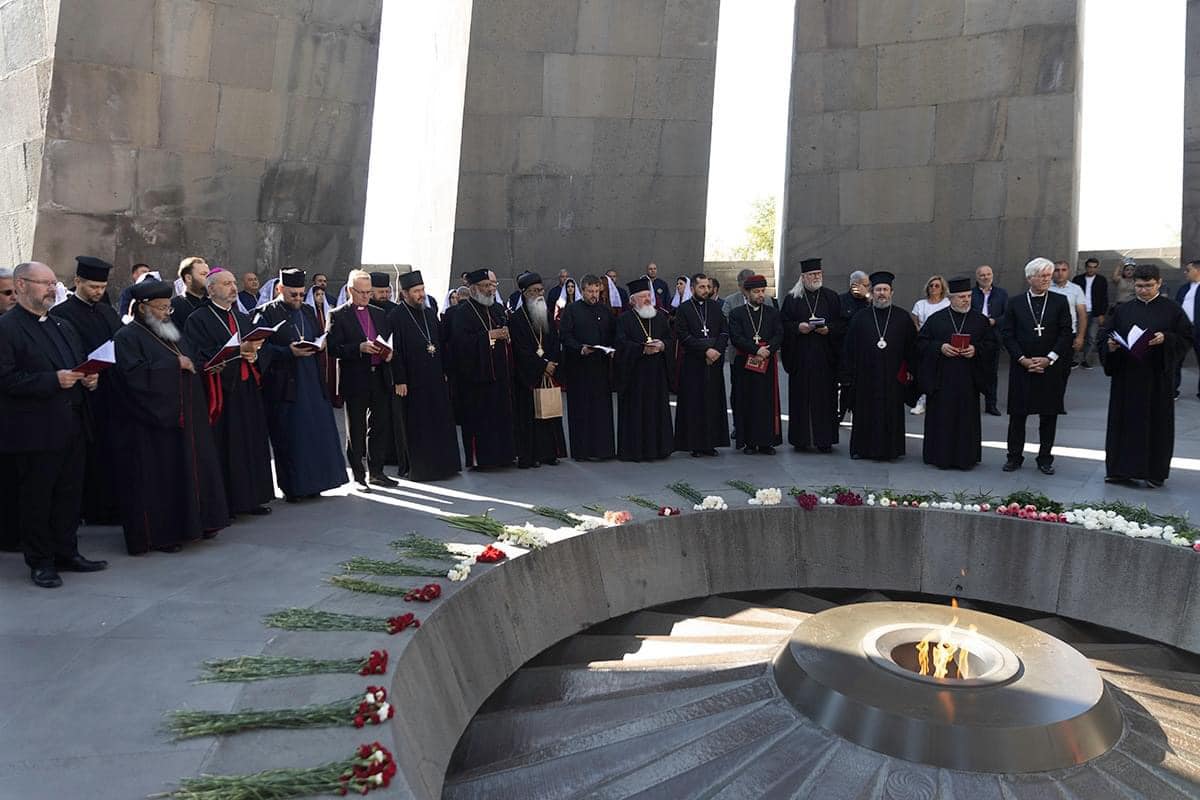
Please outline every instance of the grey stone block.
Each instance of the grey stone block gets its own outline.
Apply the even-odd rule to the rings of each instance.
[[[803,51],[842,48],[853,48],[858,46],[858,0],[846,0],[836,3],[831,3],[824,0],[796,0],[795,48],[797,52]]]
[[[584,176],[538,175],[516,175],[507,179],[507,202],[501,209],[507,208],[507,227],[520,230],[569,230],[589,218],[592,206],[591,178]]]
[[[597,172],[592,180],[593,205],[591,219],[592,225],[604,229],[624,229],[649,227],[646,214],[654,196],[652,189],[654,179],[652,175],[608,175]]]
[[[715,593],[738,590],[734,587],[751,585],[765,589],[775,587],[782,589],[795,586],[804,569],[799,552],[802,534],[792,515],[771,511],[744,509],[729,512],[734,519],[722,519],[725,515],[701,515],[689,532],[696,554],[702,556],[708,565],[708,592]]]
[[[718,30],[719,0],[666,0],[663,24],[661,55],[666,58],[700,59],[715,63]]]
[[[290,96],[286,102],[282,157],[290,159],[311,160],[342,163],[366,163],[367,159],[362,143],[364,138],[369,140],[371,125],[371,109],[361,105],[343,103],[328,99]]]
[[[510,269],[514,266],[512,239],[513,232],[501,229],[483,230],[459,227],[454,232],[451,266],[451,275],[485,266],[496,265],[496,269]]]
[[[169,75],[201,81],[209,79],[210,55],[213,51],[213,26],[216,8],[212,3],[195,0],[164,0],[156,5],[156,14],[154,50],[154,70],[162,75]],[[218,61],[234,55],[222,50],[216,50]],[[255,47],[262,49],[262,42],[258,42]]]
[[[579,14],[579,0],[475,0],[471,14],[471,46],[473,51],[480,49],[546,53],[571,53],[575,48],[575,39]]]
[[[223,85],[266,90],[272,89],[274,78],[275,41],[278,31],[278,23],[275,17],[230,6],[219,6],[216,11],[212,32],[212,50],[215,55],[210,64],[208,79]]]
[[[43,3],[39,0],[14,0],[0,7],[0,36],[3,40],[3,62],[5,72],[19,70],[50,55],[47,43],[47,31]]]
[[[859,149],[858,164],[861,169],[919,166],[929,163],[933,150],[935,111],[933,106],[916,107],[862,112],[859,116]]]
[[[711,135],[711,125],[706,122],[667,120],[662,123],[662,134],[657,171],[662,175],[682,175],[707,176],[710,157]]]
[[[471,52],[467,74],[465,112],[476,114],[542,115],[543,89],[544,56],[539,53],[513,52],[494,52],[475,49]]]
[[[18,208],[34,201],[37,186],[29,181],[25,159],[26,151],[24,144],[19,143],[0,149],[0,209],[7,211]]]
[[[519,121],[517,173],[540,173],[566,175],[582,175],[590,172],[593,156],[594,131],[597,120],[582,118],[524,117]]]
[[[633,57],[586,55],[546,54],[544,63],[543,106],[547,115],[567,117],[629,117],[635,109],[634,91],[637,62]]]
[[[963,33],[968,35],[1023,28],[1027,26],[1069,24],[1076,22],[1076,3],[1053,0],[972,0],[966,4]]]
[[[279,161],[269,163],[263,175],[256,211],[255,218],[269,222],[285,222],[308,221],[318,191],[317,174],[317,165],[310,162]]]
[[[46,132],[47,138],[70,139],[85,141],[127,143],[140,146],[157,146],[159,138],[158,114],[159,100],[159,78],[150,73],[89,64],[62,63],[55,66],[51,105],[47,113]]]
[[[877,61],[876,48],[845,49],[801,52],[796,54],[793,65],[792,92],[792,104],[793,114],[799,111],[828,111],[869,109],[875,107],[877,84]]]
[[[332,98],[344,102],[370,104],[373,98],[378,56],[378,43],[370,38],[346,32],[280,21],[273,79],[270,85],[277,90],[312,97]]]
[[[841,177],[836,171],[826,173],[794,174],[788,182],[788,210],[789,228],[793,226],[808,227],[823,225],[837,225],[840,219]]]
[[[962,32],[964,16],[964,0],[893,0],[886,3],[860,3],[858,7],[858,43],[863,46],[930,39],[941,39],[958,36]]]
[[[236,155],[249,157],[268,158],[277,156],[281,147],[280,133],[283,123],[285,97],[274,93],[253,89],[223,86],[220,93],[215,140],[215,149]]]
[[[1034,161],[1011,161],[1006,163],[1007,185],[1005,215],[1014,218],[1043,216],[1049,214],[1070,214],[1074,185],[1074,171],[1071,162],[1058,160],[1038,160]]]
[[[934,159],[936,163],[964,163],[999,160],[1005,140],[1008,103],[1006,97],[1001,99],[942,104],[937,107]]]
[[[642,208],[643,224],[651,228],[671,230],[685,229],[698,230],[704,227],[707,196],[707,176],[655,176],[651,182],[648,206]]]
[[[1022,34],[1018,30],[975,37],[879,46],[878,51],[878,104],[880,108],[903,106],[927,105],[1003,96],[1011,93],[1018,84],[1022,51]]]
[[[60,15],[55,46],[55,56],[62,61],[87,62],[134,69],[149,72],[154,68],[153,50],[156,0],[91,0],[69,4],[67,12]]]
[[[966,219],[971,216],[971,205],[969,201],[972,196],[974,173],[972,165],[966,164],[937,166],[935,176],[935,194],[934,217],[935,221],[944,222]]]
[[[42,207],[52,205],[63,210],[88,214],[108,214],[125,212],[132,207],[135,173],[135,151],[126,146],[97,144],[62,140],[50,140],[46,144],[42,188],[39,201]]]
[[[1012,97],[1009,102],[1007,134],[1004,151],[1004,159],[1025,159],[1041,157],[1061,159],[1072,159],[1074,155],[1075,96],[1071,94]]]
[[[513,115],[492,115],[464,114],[462,126],[461,156],[459,166],[460,172],[510,174],[516,170],[520,133],[521,117]],[[540,120],[544,117],[533,117],[528,119]]]
[[[934,221],[931,248],[934,268],[947,277],[958,274],[972,275],[975,268],[982,264],[989,264],[995,260],[998,251],[1001,223],[1000,219],[962,219],[947,216]]]
[[[250,159],[241,159],[204,153],[179,153],[162,150],[143,150],[138,153],[137,168],[137,213],[151,217],[182,217],[191,215],[204,217],[252,220],[257,217],[259,186],[263,171],[263,162]]]
[[[596,229],[572,227],[551,227],[544,229],[523,229],[513,230],[511,238],[512,243],[513,263],[517,269],[532,269],[542,271],[543,276],[555,272],[562,265],[580,278],[584,271],[592,271],[590,259],[593,255],[592,239]]]
[[[662,228],[646,232],[653,236],[653,246],[646,254],[640,244],[629,247],[624,255],[627,263],[642,264],[654,259],[659,266],[662,274],[669,275],[690,274],[704,264],[704,230],[699,228],[672,230]]]
[[[971,217],[977,219],[1002,217],[1006,206],[1007,178],[1007,165],[1003,162],[980,162],[973,165],[974,176],[972,185],[971,208]]]
[[[578,16],[578,33],[575,46],[576,52],[615,55],[636,55],[653,56],[660,55],[666,0],[580,0]]]
[[[317,169],[317,190],[306,221],[325,225],[346,226],[361,228],[364,224],[368,172],[366,164],[348,166],[342,164],[320,163]]]
[[[792,171],[798,173],[822,172],[829,170],[856,169],[859,165],[859,114],[854,112],[838,112],[818,114],[793,114],[790,136],[789,159]]]
[[[504,175],[486,174],[461,174],[459,178],[458,204],[456,214],[456,226],[475,229],[505,229],[508,225],[508,177]]]
[[[715,69],[715,62],[692,59],[661,59],[637,58],[636,89],[633,106],[633,117],[658,119],[711,120],[712,116]]]
[[[595,119],[591,170],[596,176],[643,175],[653,174],[657,171],[663,146],[664,125],[669,124],[658,120],[630,119],[609,119]]]
[[[934,184],[935,170],[930,167],[912,167],[908,168],[865,170],[854,172],[842,172],[839,177],[840,219],[841,224],[863,224],[929,222],[933,219]]]
[[[1018,87],[1019,95],[1073,93],[1076,87],[1075,71],[1078,53],[1076,29],[1074,25],[1028,27],[1024,30],[1020,80]]]
[[[6,76],[0,83],[0,108],[5,108],[5,113],[0,115],[0,142],[15,143],[42,137],[44,132],[42,111],[43,107],[39,96],[38,73],[35,68],[28,68]]]
[[[209,152],[214,148],[219,104],[219,87],[213,83],[163,76],[161,82],[159,107],[160,135],[159,143],[162,148],[174,151],[194,151]]]
[[[918,517],[896,510],[867,510],[869,520],[866,524],[856,515],[862,512],[833,506],[818,516],[797,508],[787,510],[798,544],[800,570],[796,582],[797,586],[865,588],[917,591],[921,585],[922,552]]]
[[[78,254],[78,243],[85,242],[89,244],[89,252],[101,258],[112,261],[116,258],[117,220],[110,216],[73,213],[63,210],[42,207],[38,210],[36,232],[26,256],[50,265],[63,277],[72,274],[70,265]],[[34,221],[30,215],[30,225]]]
[[[309,21],[353,31],[360,34],[377,36],[381,26],[383,0],[354,0],[350,3],[343,0],[312,0],[312,7],[307,17]]]

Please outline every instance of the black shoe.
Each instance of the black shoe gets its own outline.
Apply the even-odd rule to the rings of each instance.
[[[202,539],[206,540],[210,540],[215,538],[219,535],[219,530],[207,530],[202,533]]]
[[[175,544],[157,548],[155,549],[159,552],[173,554],[181,552],[183,548],[181,544]]]
[[[384,474],[383,473],[372,475],[369,479],[369,485],[392,487],[399,485],[397,481]]]
[[[1179,390],[1176,390],[1174,394],[1174,399],[1176,400],[1180,399],[1181,393]]]
[[[1164,485],[1162,481],[1158,481],[1151,479],[1146,479],[1145,483],[1148,488],[1160,488]]]
[[[259,505],[245,512],[250,515],[257,516],[264,516],[272,513],[272,509],[266,505]]]
[[[528,462],[518,461],[516,466],[520,469],[528,469],[534,466],[534,463]]]
[[[1081,366],[1081,362],[1076,361],[1072,361],[1070,367],[1072,370]]]
[[[1090,370],[1094,368],[1088,361],[1084,360],[1081,364],[1081,369]]]
[[[55,558],[55,569],[60,571],[79,572],[83,573],[101,571],[107,568],[108,562],[104,560],[89,560],[78,554],[68,558]]]
[[[1038,464],[1038,469],[1042,474],[1049,475],[1055,475],[1055,469],[1052,464],[1045,463],[1043,464]]]
[[[715,457],[719,455],[717,450],[714,448],[712,448],[707,450],[701,451],[702,455],[713,457]]]
[[[777,450],[772,446],[764,446],[759,448],[758,453],[766,455],[775,455]]]
[[[1021,461],[1008,460],[1002,467],[1002,471],[1007,472],[1013,472],[1020,469],[1023,466]]]
[[[554,466],[559,463],[557,458],[553,458],[543,462],[545,465]]]
[[[750,455],[756,454],[756,448],[752,446],[748,445],[743,448],[743,453]]]
[[[987,406],[985,410],[988,415],[995,416],[1001,416],[1001,412],[999,410],[995,405]]]
[[[305,495],[302,499],[308,500],[319,499],[321,494],[315,493],[313,494]]]
[[[1116,484],[1126,484],[1131,480],[1122,476],[1114,475],[1109,475],[1104,478],[1105,483]]]
[[[42,588],[56,588],[62,585],[61,577],[53,567],[38,567],[36,568],[31,568],[31,578],[34,584]]]
[[[692,452],[691,450],[691,457],[696,458],[700,457],[702,455],[701,451],[697,450],[693,450]]]
[[[824,454],[828,454],[832,453],[832,446],[818,446],[817,448],[818,452]]]

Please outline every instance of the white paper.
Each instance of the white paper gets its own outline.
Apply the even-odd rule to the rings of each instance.
[[[393,342],[392,336],[390,334],[387,340],[382,339],[378,334],[374,342],[390,351],[394,350],[392,342]]]
[[[606,354],[611,354],[615,352],[615,348],[606,346],[598,345],[588,345],[589,348],[600,351]]]
[[[87,360],[92,360],[105,363],[115,364],[116,360],[115,355],[115,343],[111,339],[101,345],[88,355]]]
[[[323,333],[321,336],[314,340],[306,340],[302,339],[296,344],[308,345],[313,347],[318,350],[324,346],[327,337],[327,333]]]
[[[1131,328],[1127,337],[1123,337],[1116,331],[1112,332],[1112,337],[1121,345],[1126,349],[1132,351],[1137,341],[1147,332],[1135,323]]]

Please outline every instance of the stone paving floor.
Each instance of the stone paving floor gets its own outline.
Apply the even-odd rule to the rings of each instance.
[[[684,454],[656,464],[562,462],[558,467],[468,473],[435,485],[408,484],[364,496],[346,489],[298,506],[276,502],[273,515],[239,521],[213,541],[192,545],[177,555],[126,556],[119,528],[86,528],[79,533],[82,553],[111,560],[109,570],[95,575],[64,574],[65,587],[53,591],[34,588],[18,554],[0,558],[0,798],[136,798],[169,788],[175,779],[202,771],[237,772],[280,766],[306,766],[346,757],[356,743],[377,738],[391,744],[384,728],[276,732],[173,743],[160,731],[164,713],[170,709],[292,706],[335,699],[360,690],[365,679],[349,675],[244,684],[193,684],[203,659],[261,653],[338,657],[386,647],[396,653],[412,634],[296,633],[267,629],[261,616],[283,607],[317,604],[324,609],[385,616],[414,608],[393,599],[354,595],[322,583],[342,559],[358,554],[388,557],[387,542],[410,530],[450,540],[480,542],[482,538],[446,527],[433,514],[440,511],[478,513],[490,507],[503,521],[528,519],[520,503],[576,507],[585,502],[630,509],[639,518],[650,514],[618,498],[636,493],[664,503],[681,504],[664,486],[677,479],[741,503],[740,493],[722,484],[733,477],[772,486],[847,484],[917,489],[1006,491],[1031,486],[1062,500],[1107,497],[1149,503],[1157,509],[1200,514],[1200,401],[1187,392],[1177,404],[1176,464],[1166,488],[1152,490],[1105,486],[1103,459],[1107,382],[1100,370],[1073,371],[1068,392],[1069,415],[1060,419],[1055,477],[1041,477],[1028,459],[1022,472],[1002,474],[1006,418],[984,417],[985,463],[967,475],[922,466],[919,440],[925,418],[908,416],[909,456],[891,464],[851,461],[847,455],[848,429],[833,455],[801,454],[783,446],[775,458],[724,451],[720,458],[693,459]],[[1184,373],[1184,388],[1196,386],[1196,368]]]

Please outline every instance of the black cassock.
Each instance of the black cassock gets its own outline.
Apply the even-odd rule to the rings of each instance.
[[[390,398],[391,408],[390,418],[392,430],[390,435],[384,438],[386,444],[383,464],[399,467],[399,475],[408,473],[407,455],[408,451],[407,435],[404,423],[403,405],[401,398],[393,393]],[[371,299],[370,305],[382,311],[386,317],[398,308],[398,304],[390,300],[381,300]]]
[[[1071,315],[1074,311],[1066,296],[1052,292],[1040,297],[1031,297],[1029,291],[1010,299],[1005,315],[998,324],[1001,341],[1011,357],[1008,392],[1008,412],[1009,416],[1030,415],[1065,415],[1064,396],[1073,352],[1072,347],[1073,337]],[[1016,362],[1022,357],[1043,357],[1054,351],[1059,358],[1041,374],[1030,373]],[[1036,329],[1041,324],[1042,332]]]
[[[571,456],[576,460],[612,458],[616,453],[614,436],[612,395],[613,389],[611,355],[594,349],[587,356],[581,355],[583,345],[614,347],[617,320],[606,306],[599,302],[592,304],[579,300],[565,307],[560,318],[559,338],[562,350],[561,379],[566,386],[567,406]]]
[[[262,370],[269,366],[269,351],[260,350],[256,363],[252,364],[240,358],[227,362],[222,370],[204,376],[215,441],[220,458],[229,509],[232,514],[246,513],[274,499],[267,423],[260,386]],[[190,316],[185,327],[185,341],[196,362],[197,371],[204,373],[204,365],[228,342],[233,327],[244,337],[255,327],[247,316],[234,309],[222,310],[210,302]]]
[[[298,310],[287,306],[280,297],[259,308],[259,325],[272,326],[285,323],[263,346],[269,355],[262,377],[263,396],[278,485],[285,497],[307,497],[343,485],[346,481],[346,461],[320,361],[316,355],[296,357],[289,346],[298,341],[315,341],[323,333],[314,309],[302,303]]]
[[[509,327],[515,367],[514,374],[514,427],[519,466],[535,466],[540,463],[550,463],[567,455],[561,417],[550,419],[535,419],[535,409],[532,389],[542,387],[546,366],[550,361],[561,365],[561,351],[558,334],[552,323],[548,323],[547,330],[539,335],[534,329],[526,311],[522,307],[510,317]],[[552,379],[549,383],[557,389],[559,384]],[[538,349],[544,351],[539,356]]]
[[[614,367],[618,394],[617,456],[622,460],[633,461],[655,460],[668,457],[673,449],[674,442],[669,404],[670,374],[673,368],[674,342],[668,315],[659,311],[653,319],[643,320],[632,309],[616,318],[615,359]],[[642,352],[648,338],[661,340],[665,346],[662,352],[649,355]]]
[[[703,451],[730,446],[724,374],[725,352],[729,342],[727,323],[719,303],[711,299],[702,301],[693,298],[687,302],[681,303],[676,311],[674,322],[678,345],[682,352],[679,372],[674,432],[675,449],[681,451]],[[721,355],[715,363],[709,365],[705,356],[708,349],[716,349]]]
[[[391,313],[388,320],[393,332],[394,355],[391,364],[394,383],[407,385],[407,395],[401,402],[408,447],[408,479],[416,481],[429,481],[447,478],[459,472],[461,465],[447,379],[444,370],[440,328],[436,312],[423,306],[416,309],[400,303]]]
[[[817,447],[826,449],[839,442],[838,419],[838,368],[847,324],[839,295],[828,288],[822,288],[815,292],[803,291],[799,298],[790,294],[785,297],[781,311],[783,330],[782,363],[788,374],[789,398],[789,443],[798,448]],[[814,318],[825,319],[828,333],[821,333],[816,330],[801,334],[798,326]]]
[[[779,311],[766,302],[756,307],[748,303],[734,309],[729,316],[730,341],[737,352],[730,370],[736,372],[737,392],[734,398],[734,421],[738,447],[761,447],[774,446],[782,443],[782,427],[778,380],[778,352],[782,346],[783,334],[782,322]],[[747,361],[764,343],[771,351],[766,372],[760,373],[745,369]]]
[[[140,323],[134,321],[114,336],[118,364],[105,374],[113,380],[115,401],[112,426],[120,444],[116,454],[121,476],[121,500],[124,535],[128,552],[133,555],[190,541],[228,526],[230,519],[220,463],[208,419],[208,407],[199,364],[196,375],[179,368],[180,345],[165,342]]]
[[[922,391],[927,395],[923,449],[923,462],[942,468],[971,469],[982,460],[980,396],[988,382],[990,360],[996,345],[988,320],[978,311],[970,309],[964,314],[945,308],[930,316],[918,334],[917,345],[920,361],[918,372]],[[949,344],[954,334],[969,334],[976,353],[972,358],[948,357],[941,352],[942,345]]]
[[[1160,296],[1148,303],[1135,298],[1117,306],[1107,318],[1100,337],[1099,353],[1105,372],[1111,378],[1106,435],[1106,476],[1150,480],[1161,483],[1168,478],[1174,443],[1175,370],[1191,347],[1193,328],[1180,305],[1166,297]],[[1147,337],[1159,332],[1165,336],[1163,344],[1148,348],[1140,360],[1123,348],[1110,352],[1106,343],[1115,331],[1126,339],[1133,325],[1141,327]]]
[[[88,393],[87,398],[92,423],[87,448],[82,516],[89,524],[116,524],[120,519],[120,508],[115,487],[115,451],[117,446],[110,423],[114,404],[112,382],[102,372],[96,390]],[[123,325],[113,308],[102,301],[91,305],[70,293],[65,301],[51,308],[50,314],[70,322],[79,334],[85,353],[89,353],[111,339]]]
[[[905,455],[905,402],[911,399],[912,385],[900,381],[916,372],[916,329],[907,311],[891,305],[887,310],[869,308],[853,316],[847,331],[842,369],[844,382],[853,388],[853,420],[850,443],[850,452],[852,457],[887,461]],[[887,343],[885,349],[878,346],[881,339]]]
[[[207,306],[208,302],[206,297],[198,298],[186,293],[175,297],[171,299],[172,321],[182,331],[188,319],[196,310]]]
[[[489,339],[488,330],[506,325],[503,309],[496,304],[486,307],[470,299],[459,303],[449,318],[449,339],[453,360],[450,366],[455,401],[461,427],[466,466],[510,466],[515,456],[513,425],[511,346],[507,341]]]

